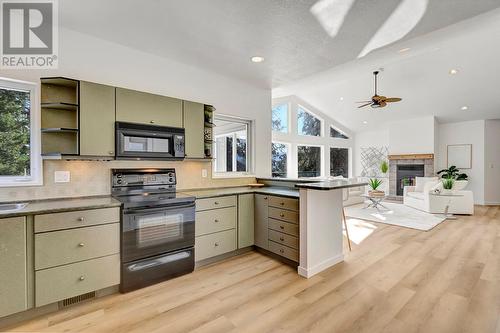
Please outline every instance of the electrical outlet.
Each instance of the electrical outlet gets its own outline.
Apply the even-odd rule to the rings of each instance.
[[[202,169],[202,177],[205,178],[208,176],[208,172],[207,169]]]
[[[68,171],[55,171],[54,174],[54,182],[57,183],[65,183],[70,182],[70,172]]]

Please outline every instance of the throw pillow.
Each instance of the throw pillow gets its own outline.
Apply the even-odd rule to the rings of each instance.
[[[415,190],[417,192],[423,192],[424,190],[425,183],[431,181],[435,182],[438,181],[438,177],[416,177]]]

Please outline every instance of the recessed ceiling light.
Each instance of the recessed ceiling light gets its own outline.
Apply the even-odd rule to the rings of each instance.
[[[462,110],[464,111],[468,109],[468,106],[462,106],[461,109]]]
[[[367,124],[368,122],[367,121],[363,121],[363,124]]]
[[[259,63],[264,61],[264,57],[258,56],[253,56],[251,59],[251,61],[255,63]]]
[[[451,69],[449,72],[449,74],[454,75],[458,73],[458,70],[456,69]]]
[[[344,100],[344,97],[340,97],[339,100],[342,101]]]
[[[398,51],[399,53],[403,53],[408,51],[411,49],[408,47],[404,48],[403,48]]]

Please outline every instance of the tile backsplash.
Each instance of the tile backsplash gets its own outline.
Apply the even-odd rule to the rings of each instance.
[[[43,186],[29,186],[0,188],[0,202],[23,200],[34,200],[54,198],[63,198],[102,195],[109,195],[111,191],[111,169],[118,168],[165,168],[172,167],[176,169],[177,174],[178,190],[199,188],[237,186],[255,182],[255,178],[218,178],[212,179],[212,166],[210,161],[155,162],[149,161],[57,161],[45,160],[43,166],[44,182]],[[70,171],[70,183],[54,183],[54,171]],[[202,177],[202,169],[207,169],[209,177]]]

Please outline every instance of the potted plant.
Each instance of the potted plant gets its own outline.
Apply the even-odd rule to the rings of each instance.
[[[450,176],[446,178],[445,177],[442,181],[443,185],[443,193],[450,193],[453,187],[455,180]]]
[[[453,189],[456,190],[461,190],[465,188],[467,186],[468,182],[468,175],[464,173],[461,173],[459,169],[454,166],[450,166],[449,168],[441,170],[436,173],[441,176],[444,180],[445,179],[451,178],[453,181]]]
[[[380,168],[381,172],[385,175],[388,171],[389,170],[389,166],[387,162],[387,161],[383,160],[380,166]]]
[[[371,188],[372,189],[368,191],[368,194],[371,196],[381,196],[385,195],[385,192],[380,190],[378,190],[379,186],[382,184],[382,180],[380,179],[374,178],[370,178],[369,181],[369,185]]]

